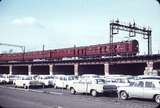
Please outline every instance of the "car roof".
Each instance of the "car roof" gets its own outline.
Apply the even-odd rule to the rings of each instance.
[[[160,82],[160,79],[140,79],[135,81],[149,81],[156,82],[154,81],[159,82]]]

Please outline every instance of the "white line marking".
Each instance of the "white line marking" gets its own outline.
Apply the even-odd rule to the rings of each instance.
[[[64,93],[54,92],[50,92],[48,93],[53,94],[62,95]]]
[[[37,90],[29,89],[29,91],[41,93],[44,93],[44,91]]]

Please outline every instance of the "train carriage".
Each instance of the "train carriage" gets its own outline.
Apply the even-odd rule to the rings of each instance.
[[[100,51],[100,47],[101,49],[100,45],[92,45],[94,46],[90,46],[86,48],[86,56],[95,57],[96,57],[100,56],[101,52]]]
[[[124,56],[128,56],[135,55],[139,52],[139,48],[138,41],[136,40],[132,40],[130,41],[126,41],[117,43],[116,51],[117,55]]]
[[[126,41],[124,42],[118,42],[116,48],[116,54],[122,56],[123,56],[127,55],[128,47],[128,42]]]
[[[65,49],[61,49],[51,50],[51,59],[55,59],[53,58],[57,59],[61,59],[65,57],[73,57],[74,53],[74,49],[72,48],[63,48]]]
[[[23,53],[13,53],[11,54],[0,54],[0,61],[6,62],[7,61],[23,61],[24,60],[23,56],[24,58]]]
[[[45,50],[47,51],[37,51],[33,52],[35,51],[31,52],[28,52],[24,54],[24,59],[27,61],[38,60],[45,59],[49,59],[50,57],[50,50]]]
[[[135,54],[139,53],[139,44],[137,40],[131,40],[133,41],[129,41],[128,44],[128,49],[127,53],[130,55],[137,55]]]
[[[88,47],[75,47],[74,50],[74,56],[73,54],[74,57],[85,58],[86,56],[86,48]]]
[[[80,47],[65,48],[61,49],[49,50],[41,51],[37,51],[21,53],[4,54],[0,54],[0,61],[23,61],[21,60],[28,61],[33,61],[38,59],[43,60],[62,60],[65,58],[71,58],[75,57],[80,59],[91,58],[95,58],[99,57],[100,58],[103,56],[126,56],[135,55],[139,52],[139,48],[138,41],[136,40],[130,40],[132,41],[115,42],[117,43],[107,44],[103,44],[95,45]]]

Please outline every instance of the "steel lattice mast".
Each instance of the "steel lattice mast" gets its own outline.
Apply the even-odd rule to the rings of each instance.
[[[120,29],[121,31],[125,31],[129,32],[129,37],[135,37],[137,33],[138,34],[139,34],[143,35],[143,39],[147,39],[148,41],[148,55],[151,55],[152,53],[152,39],[151,34],[152,30],[149,28],[138,26],[137,26],[135,22],[133,24],[129,23],[128,24],[120,23],[119,20],[113,21],[115,20],[111,21],[110,26],[110,44],[114,43],[113,42],[113,37],[115,34],[119,34]]]

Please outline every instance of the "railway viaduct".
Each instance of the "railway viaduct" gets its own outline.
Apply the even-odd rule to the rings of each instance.
[[[145,55],[126,57],[116,57],[96,59],[74,60],[53,61],[28,61],[1,63],[0,64],[0,74],[4,74],[17,75],[17,74],[24,75],[32,75],[36,74],[40,75],[41,74],[45,75],[63,74],[71,75],[92,74],[97,74],[101,75],[116,74],[135,75],[149,74],[155,71],[152,70],[160,70],[160,54],[156,54],[154,55]]]

